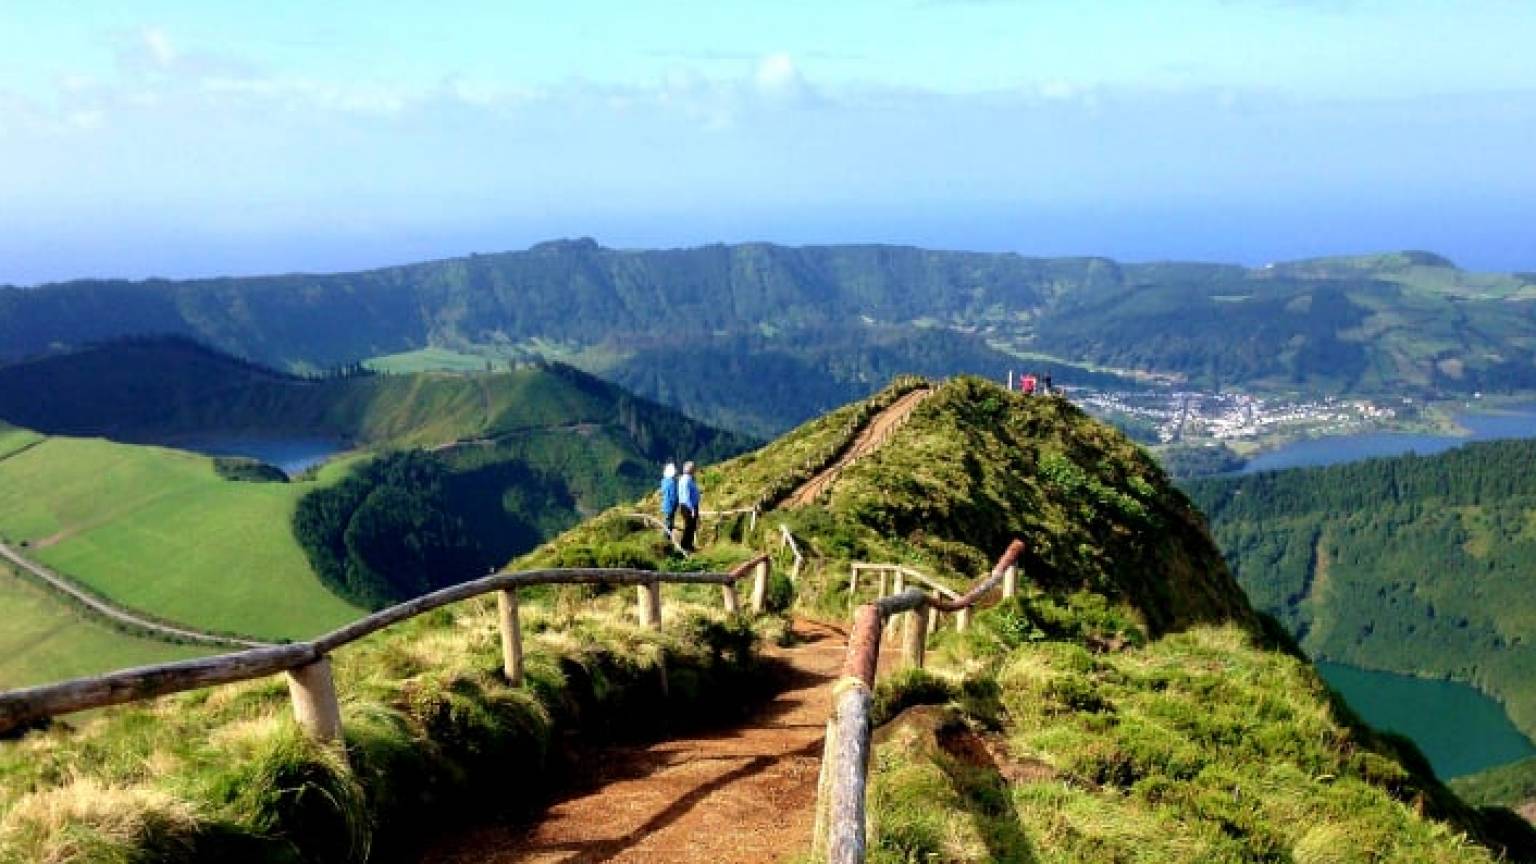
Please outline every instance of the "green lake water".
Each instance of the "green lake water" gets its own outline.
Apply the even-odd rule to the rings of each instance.
[[[1441,779],[1449,779],[1536,755],[1536,745],[1512,724],[1500,703],[1466,684],[1365,670],[1332,662],[1317,662],[1317,668],[1329,685],[1342,694],[1353,709],[1368,723],[1376,728],[1397,732],[1411,738],[1425,754]]]

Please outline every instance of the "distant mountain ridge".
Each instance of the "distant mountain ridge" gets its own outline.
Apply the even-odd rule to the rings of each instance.
[[[923,334],[943,334],[945,345],[928,344],[927,365],[903,364],[923,374],[999,373],[1020,354],[1042,354],[1099,367],[1160,373],[1204,386],[1245,385],[1360,393],[1536,389],[1536,280],[1529,274],[1472,274],[1427,251],[1316,259],[1258,267],[1180,262],[1122,263],[1103,258],[1043,258],[868,245],[790,247],[759,243],[666,250],[614,250],[585,239],[542,243],[525,251],[463,257],[352,273],[174,281],[85,281],[0,291],[0,362],[127,335],[177,333],[282,369],[323,369],[434,345],[566,356],[579,366],[663,397],[657,378],[702,350],[749,363],[743,372],[757,380],[783,373],[764,360],[772,355],[794,359],[800,374],[824,374],[847,391],[762,407],[740,393],[700,396],[691,411],[716,423],[735,412],[752,431],[779,430],[883,382],[859,380],[878,352],[896,350]],[[823,372],[809,355],[832,345],[851,367]]]

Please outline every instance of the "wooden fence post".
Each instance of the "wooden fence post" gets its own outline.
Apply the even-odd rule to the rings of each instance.
[[[853,679],[840,692],[834,687],[834,722],[836,729],[830,740],[835,740],[837,747],[828,779],[830,788],[826,847],[828,864],[861,864],[866,858],[866,789],[870,747],[872,694],[864,681]]]
[[[649,609],[649,622],[651,627],[658,630],[662,629],[662,609],[661,582],[657,580],[644,585],[647,605]]]
[[[297,722],[310,738],[327,743],[340,741],[342,737],[341,721],[330,661],[324,656],[308,664],[287,671],[290,697]]]
[[[967,607],[962,609],[957,613],[956,622],[956,626],[957,632],[965,632],[968,630],[971,618],[972,607]]]
[[[833,769],[838,760],[837,722],[835,715],[828,720],[824,741],[824,745],[818,780],[812,843],[812,860],[821,861],[825,859],[830,828],[829,821],[831,809]]]
[[[523,682],[523,655],[519,615],[519,601],[515,588],[498,591],[498,607],[504,666],[504,673],[510,684],[515,687],[521,686]]]
[[[1011,564],[1004,572],[1002,588],[1002,594],[1005,599],[1014,597],[1017,593],[1017,566]]]
[[[757,563],[754,568],[754,578],[751,598],[753,614],[761,614],[766,610],[769,572],[769,561],[765,558]]]
[[[736,615],[739,611],[739,604],[735,584],[733,583],[728,583],[721,586],[725,612],[729,615]]]
[[[908,613],[905,624],[903,650],[904,662],[907,667],[919,669],[923,668],[929,617],[934,613],[925,604]]]
[[[661,611],[660,582],[651,582],[637,586],[637,608],[639,624],[643,627],[658,629],[662,628]]]

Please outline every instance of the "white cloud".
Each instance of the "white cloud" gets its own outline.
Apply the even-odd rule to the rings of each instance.
[[[168,34],[164,29],[157,27],[145,27],[140,30],[140,38],[146,55],[159,69],[168,69],[176,63],[179,54]]]
[[[802,80],[790,54],[780,52],[767,55],[760,59],[756,73],[756,80],[760,89],[769,92],[780,91],[794,86]]]
[[[782,51],[763,56],[759,61],[754,76],[754,83],[759,94],[771,99],[789,102],[805,101],[813,95],[812,89],[791,55]]]

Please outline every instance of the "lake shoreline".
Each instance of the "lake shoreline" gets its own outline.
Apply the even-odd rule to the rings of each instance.
[[[1441,780],[1448,780],[1536,757],[1536,740],[1510,718],[1502,699],[1475,684],[1448,677],[1434,677],[1382,669],[1372,669],[1320,657],[1312,659],[1319,675],[1365,722],[1375,728],[1404,735],[1420,748]],[[1468,734],[1467,729],[1478,729],[1476,734]]]

